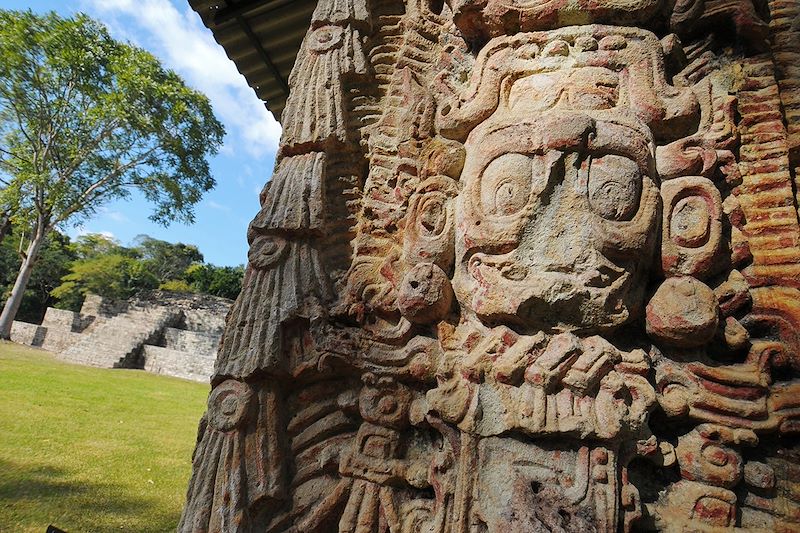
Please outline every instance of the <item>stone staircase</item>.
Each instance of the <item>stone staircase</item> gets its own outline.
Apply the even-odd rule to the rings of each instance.
[[[166,327],[163,333],[163,345],[158,346],[150,345],[144,345],[142,353],[144,370],[154,373],[169,375],[200,382],[208,382],[213,370],[220,337],[219,334]]]
[[[213,371],[215,359],[215,351],[210,354],[190,352],[146,344],[143,348],[144,370],[149,372],[173,376],[200,382],[208,383]]]
[[[42,348],[69,362],[105,368],[133,368],[207,383],[213,372],[217,349],[232,301],[206,295],[152,291],[124,301],[108,300],[89,294],[79,312],[48,308],[41,325],[14,321],[11,334],[12,341]]]
[[[143,368],[142,353],[144,344],[154,344],[167,327],[173,326],[181,320],[183,313],[180,309],[137,307],[124,314],[111,318],[96,326],[76,343],[59,354],[60,358],[76,363],[107,368]]]

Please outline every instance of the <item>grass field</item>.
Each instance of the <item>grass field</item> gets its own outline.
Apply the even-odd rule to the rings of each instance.
[[[45,352],[0,341],[0,533],[43,532],[50,523],[70,533],[115,531],[144,532],[174,531],[178,521],[190,472],[190,461],[198,421],[204,409],[208,387],[201,384],[149,374],[142,371],[98,369],[63,363]]]

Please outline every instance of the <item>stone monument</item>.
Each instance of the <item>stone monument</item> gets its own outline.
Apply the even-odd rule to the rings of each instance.
[[[261,210],[249,227],[249,263],[242,293],[229,314],[195,451],[187,501],[179,532],[487,533],[565,531],[800,531],[800,231],[797,194],[800,165],[800,1],[785,0],[319,0],[291,77],[276,171],[261,195]]]

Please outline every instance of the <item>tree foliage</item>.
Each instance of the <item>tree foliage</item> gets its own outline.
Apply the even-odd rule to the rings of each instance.
[[[65,235],[55,230],[44,240],[38,265],[25,291],[17,318],[25,322],[40,323],[48,306],[78,311],[86,295],[91,293],[114,299],[125,299],[147,290],[155,289],[176,292],[207,294],[235,300],[241,288],[244,266],[222,267],[204,263],[200,252],[195,246],[158,240],[145,235],[138,236],[131,247],[124,246],[114,239],[102,234],[85,234],[72,241]],[[18,229],[12,228],[8,238],[0,243],[0,298],[6,297],[14,283],[15,274],[20,264]],[[153,249],[160,250],[158,254],[153,253]],[[177,262],[183,266],[178,271]]]
[[[179,243],[171,243],[153,238],[146,235],[139,235],[136,239],[134,248],[140,253],[143,261],[147,263],[147,267],[162,283],[167,281],[181,278],[189,267],[194,264],[203,262],[203,256],[196,246]]]
[[[17,215],[40,213],[51,226],[75,217],[91,216],[104,201],[128,196],[134,188],[140,190],[155,208],[150,218],[161,223],[193,220],[193,207],[214,184],[205,156],[216,152],[224,133],[205,96],[186,86],[177,73],[164,69],[150,52],[112,39],[102,25],[81,14],[66,20],[53,13],[40,16],[30,12],[0,11],[0,134],[2,138],[0,165],[7,186],[1,196],[10,204],[17,204]]]
[[[65,19],[52,12],[42,16],[27,12],[0,10],[0,215],[9,217],[16,226],[27,229],[30,236],[15,283],[0,317],[0,337],[7,337],[45,237],[56,228],[92,216],[101,205],[113,199],[126,198],[136,189],[154,206],[150,218],[165,225],[172,221],[192,222],[195,204],[215,185],[206,159],[219,148],[224,132],[205,96],[186,86],[177,74],[163,68],[155,57],[140,48],[113,40],[102,25],[81,14]]]
[[[86,294],[91,293],[114,299],[126,299],[141,291],[155,289],[179,292],[191,292],[209,294],[233,299],[238,295],[243,275],[243,267],[220,267],[202,263],[204,257],[195,246],[181,243],[171,243],[140,234],[132,247],[124,247],[114,240],[100,234],[88,234],[80,237],[70,246],[75,258],[61,279],[61,283],[52,290],[52,296],[58,299],[57,307],[78,310]]]
[[[219,267],[212,265],[204,264],[190,266],[185,273],[185,278],[195,292],[199,292],[214,295],[231,299],[235,299],[239,294],[244,274],[244,266],[230,267]]]
[[[126,299],[141,290],[158,288],[158,280],[138,259],[122,254],[112,253],[74,262],[69,273],[62,278],[62,283],[51,292],[53,296],[64,302],[62,305],[73,309],[82,301],[86,294],[93,293],[115,299]]]

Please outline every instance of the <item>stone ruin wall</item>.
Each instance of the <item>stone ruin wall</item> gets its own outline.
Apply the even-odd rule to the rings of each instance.
[[[222,298],[154,291],[126,301],[113,301],[94,295],[87,295],[80,312],[48,308],[41,325],[15,321],[12,328],[11,341],[48,350],[65,361],[107,368],[138,368],[155,373],[208,383],[212,370],[226,315],[232,302]]]
[[[800,237],[797,200],[800,147],[800,6],[796,0],[430,0],[319,0],[292,74],[275,174],[261,194],[261,210],[249,227],[249,264],[241,294],[228,317],[200,430],[180,532],[474,533],[562,531],[785,532],[800,530]]]

